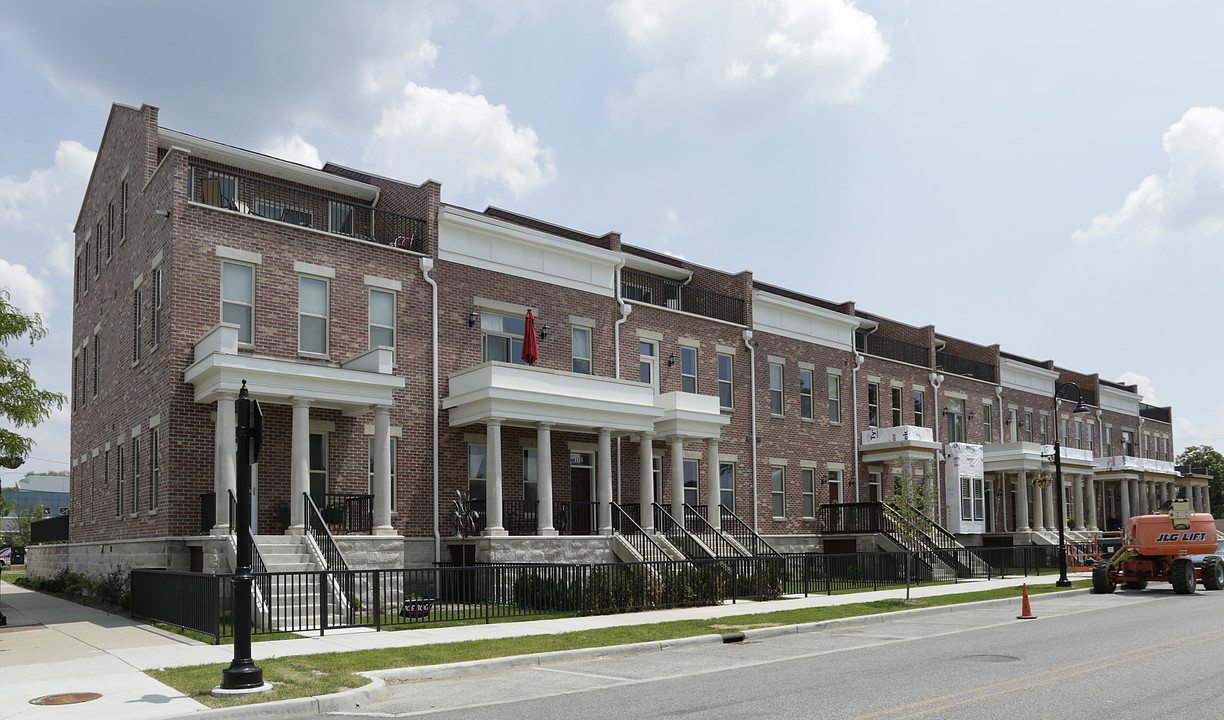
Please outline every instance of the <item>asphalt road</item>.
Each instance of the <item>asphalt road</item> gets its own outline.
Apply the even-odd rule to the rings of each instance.
[[[347,717],[514,718],[585,720],[637,718],[866,718],[889,720],[904,718],[1117,718],[1215,717],[1224,679],[1224,592],[1199,591],[1193,596],[1175,596],[1167,584],[1154,584],[1151,589],[1098,596],[1081,592],[1033,599],[1034,620],[1017,620],[1015,605],[987,604],[889,618],[882,622],[836,626],[814,632],[759,639],[740,644],[688,646],[638,655],[587,660],[446,679],[408,681],[392,685],[389,696]]]

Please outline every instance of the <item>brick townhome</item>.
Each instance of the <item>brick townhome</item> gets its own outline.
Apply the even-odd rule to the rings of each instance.
[[[617,557],[616,531],[624,515],[652,532],[659,506],[680,519],[690,504],[717,528],[729,519],[720,504],[782,551],[872,549],[878,538],[826,538],[827,504],[890,501],[897,475],[920,476],[938,498],[935,519],[966,545],[1053,543],[1055,491],[1044,483],[1055,433],[1063,443],[1067,518],[1078,532],[1110,527],[1181,492],[1205,508],[1205,480],[1174,471],[1170,409],[1144,406],[1134,388],[958,338],[754,280],[751,272],[725,273],[623,243],[618,233],[591,235],[495,208],[477,211],[442,203],[439,183],[413,185],[330,164],[318,170],[159,127],[157,107],[113,106],[77,224],[72,413],[71,542],[44,557],[80,569],[120,564],[223,569],[235,477],[234,406],[243,379],[264,410],[265,442],[255,476],[253,525],[258,537],[302,534],[313,505],[350,507],[338,541],[357,565],[426,564],[447,557],[455,490],[470,490],[482,515],[478,551],[483,560],[603,561]],[[534,316],[541,358],[531,367],[519,359],[527,311]],[[1092,412],[1072,415],[1073,402],[1053,407],[1055,387],[1076,382]]]

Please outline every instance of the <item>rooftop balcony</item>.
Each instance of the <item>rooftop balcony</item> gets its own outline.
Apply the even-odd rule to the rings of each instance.
[[[1170,461],[1166,461],[1122,455],[1096,458],[1097,469],[1103,472],[1118,471],[1149,472],[1171,475],[1177,474],[1174,463]]]
[[[268,220],[417,252],[425,252],[426,221],[373,207],[335,193],[311,190],[246,173],[230,168],[192,159],[189,163],[189,199],[198,203],[258,217]]]
[[[713,291],[684,284],[629,268],[622,268],[621,273],[621,292],[623,299],[641,302],[741,325],[745,323],[744,300]]]
[[[996,368],[991,364],[959,356],[942,351],[936,351],[936,362],[937,368],[949,373],[973,378],[994,383],[996,379]]]
[[[929,347],[874,333],[858,332],[855,341],[856,349],[861,352],[922,367],[929,367]]]

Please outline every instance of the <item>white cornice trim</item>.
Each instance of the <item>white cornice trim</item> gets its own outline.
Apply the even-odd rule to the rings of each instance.
[[[541,246],[555,252],[559,252],[615,267],[621,260],[623,254],[527,228],[479,213],[454,206],[443,206],[439,212],[439,225],[450,224],[482,233],[496,235],[516,241]]]

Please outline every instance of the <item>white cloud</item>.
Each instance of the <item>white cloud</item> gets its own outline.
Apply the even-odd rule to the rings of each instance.
[[[1197,240],[1218,235],[1224,228],[1224,110],[1212,107],[1190,108],[1163,136],[1163,148],[1169,160],[1169,170],[1163,175],[1154,174],[1144,178],[1136,189],[1130,192],[1118,210],[1097,215],[1087,229],[1076,230],[1071,237],[1076,242],[1113,241],[1120,245],[1145,246],[1163,242]]]
[[[263,147],[260,152],[286,160],[315,168],[321,168],[323,165],[317,148],[308,142],[299,134],[288,136],[277,137]]]
[[[0,257],[0,287],[9,290],[9,301],[25,314],[36,313],[47,315],[54,298],[45,283],[32,275],[24,265],[14,265]]]
[[[620,0],[609,9],[633,49],[648,66],[628,95],[613,97],[611,111],[618,121],[663,125],[700,121],[737,120],[754,113],[763,115],[790,106],[855,102],[867,81],[889,59],[889,49],[872,17],[843,0],[759,0],[755,2],[711,3],[701,0]]]
[[[365,159],[376,171],[399,177],[432,177],[459,194],[489,184],[503,186],[519,196],[553,180],[556,176],[551,148],[541,147],[536,132],[529,127],[514,124],[505,105],[492,105],[482,96],[425,87],[408,82],[399,104],[385,111],[365,149]]]
[[[1124,384],[1137,386],[1137,390],[1144,403],[1155,406],[1159,406],[1159,402],[1150,378],[1133,372],[1128,371],[1119,376],[1116,382]]]
[[[51,167],[32,170],[27,178],[0,177],[0,237],[5,238],[4,249],[7,262],[36,268],[35,274],[42,276],[51,273],[71,278],[73,271],[73,227],[96,154],[77,142],[66,140],[59,143],[55,153],[55,162]]]

